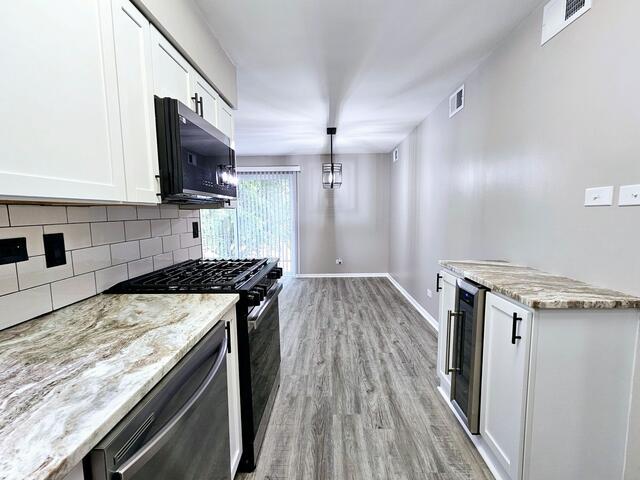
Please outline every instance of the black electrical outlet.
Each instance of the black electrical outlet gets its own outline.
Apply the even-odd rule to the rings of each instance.
[[[29,259],[26,242],[26,238],[0,239],[0,265],[26,261]]]
[[[62,233],[56,233],[52,234],[47,234],[43,235],[43,239],[44,243],[46,264],[47,268],[50,268],[66,264],[66,258],[64,236]]]
[[[192,222],[193,239],[194,238],[198,238],[199,236],[199,223],[197,222]]]

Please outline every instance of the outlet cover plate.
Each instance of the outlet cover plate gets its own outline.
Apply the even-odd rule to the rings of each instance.
[[[606,186],[604,187],[599,187],[587,188],[585,191],[585,199],[584,206],[609,206],[613,205],[613,196],[614,186]]]
[[[635,185],[626,185],[620,187],[619,198],[619,206],[640,206],[640,184]]]

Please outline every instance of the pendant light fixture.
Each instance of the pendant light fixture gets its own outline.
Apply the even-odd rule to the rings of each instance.
[[[333,158],[333,137],[337,131],[336,127],[327,127],[327,134],[330,135],[330,163],[323,163],[322,168],[322,181],[324,189],[335,189],[340,188],[342,181],[342,163],[334,163]]]

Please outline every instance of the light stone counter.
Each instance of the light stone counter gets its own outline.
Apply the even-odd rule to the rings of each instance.
[[[234,294],[191,294],[135,295],[101,295],[0,332],[0,479],[61,479],[90,451],[235,304],[239,297]]]
[[[640,308],[640,298],[615,291],[596,287],[576,280],[544,272],[525,266],[520,266],[505,262],[485,261],[455,261],[443,260],[439,263],[444,267],[461,276],[485,286],[495,292],[515,300],[529,307],[536,309],[589,309]]]

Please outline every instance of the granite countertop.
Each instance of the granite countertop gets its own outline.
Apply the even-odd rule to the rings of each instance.
[[[237,302],[238,296],[233,294],[108,295],[104,294],[0,332],[0,479],[61,479],[88,453]]]
[[[457,261],[441,260],[441,265],[459,275],[485,286],[493,291],[515,300],[529,307],[536,309],[589,309],[640,308],[640,298],[615,291],[596,287],[576,280],[540,271],[530,267],[515,265],[507,262],[489,261]]]

